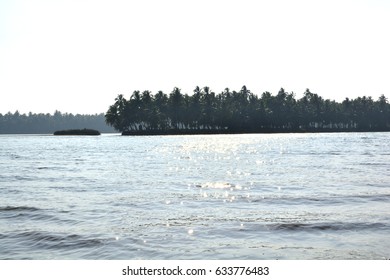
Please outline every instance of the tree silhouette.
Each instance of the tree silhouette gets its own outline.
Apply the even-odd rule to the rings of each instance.
[[[115,99],[115,103],[109,107],[105,116],[106,122],[118,131],[128,134],[135,134],[206,133],[276,132],[335,131],[390,131],[390,106],[386,97],[382,95],[377,101],[365,96],[352,99],[347,98],[341,103],[329,99],[325,100],[320,96],[307,88],[300,99],[295,99],[295,93],[290,93],[281,88],[275,96],[268,92],[263,92],[260,97],[252,92],[244,85],[238,92],[227,88],[217,95],[207,86],[201,88],[197,86],[193,91],[193,95],[184,94],[176,86],[168,96],[160,90],[154,95],[149,91],[134,91],[128,101],[121,94]]]

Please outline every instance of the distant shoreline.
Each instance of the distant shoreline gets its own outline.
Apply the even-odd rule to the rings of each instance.
[[[350,129],[325,129],[301,129],[297,130],[291,129],[275,129],[251,130],[232,131],[228,130],[168,130],[164,131],[156,130],[149,130],[129,131],[125,131],[120,134],[123,136],[158,136],[181,135],[210,135],[233,134],[266,134],[289,133],[347,133],[362,132],[360,133],[369,132],[390,132],[390,129],[386,130],[380,130]]]
[[[53,134],[54,131],[65,130],[70,128],[75,129],[92,128],[104,133],[115,133],[116,131],[105,123],[105,117],[103,113],[94,115],[90,115],[62,113],[58,111],[51,115],[51,114],[36,113],[22,114],[17,111],[14,113],[8,113],[4,115],[0,114],[0,134]]]

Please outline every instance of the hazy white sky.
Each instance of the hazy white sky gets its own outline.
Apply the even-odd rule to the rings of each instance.
[[[120,92],[127,97],[135,90],[150,90],[154,93],[159,90],[169,93],[176,85],[190,95],[196,86],[208,86],[217,93],[228,87],[233,90],[239,90],[243,84],[258,95],[267,90],[275,94],[282,86],[289,92],[294,91],[299,99],[306,88],[324,97],[341,101],[346,97],[371,96],[376,99],[383,93],[390,98],[389,84],[390,80],[390,0],[205,0],[0,0],[0,113],[11,111],[52,113],[57,109],[63,112],[82,113],[104,113]]]

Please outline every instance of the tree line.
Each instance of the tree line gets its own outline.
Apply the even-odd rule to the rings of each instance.
[[[251,91],[244,85],[239,91],[232,91],[228,88],[217,94],[208,87],[195,88],[192,95],[184,94],[176,86],[169,95],[159,91],[153,95],[148,89],[142,92],[135,90],[128,100],[121,94],[116,97],[115,103],[111,105],[105,115],[106,123],[124,134],[165,133],[172,133],[223,132],[229,133],[252,132],[346,131],[390,131],[390,105],[386,97],[382,94],[376,102],[370,97],[365,96],[354,99],[345,98],[341,103],[333,100],[325,99],[307,89],[298,100],[293,92],[286,92],[282,87],[275,96],[267,91],[258,96]]]
[[[0,114],[0,134],[51,134],[55,131],[59,130],[74,129],[80,129],[89,128],[98,130],[101,132],[116,132],[113,128],[109,126],[105,123],[105,117],[103,113],[99,114],[85,115],[79,114],[61,113],[60,111],[56,111],[52,114],[35,113],[21,114],[17,111],[13,113],[9,112],[6,114]]]

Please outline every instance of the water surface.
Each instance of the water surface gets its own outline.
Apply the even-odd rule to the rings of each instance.
[[[390,252],[390,133],[320,133],[316,134],[267,134],[125,137],[110,134],[97,137],[30,135],[0,135],[0,259],[389,259]]]

